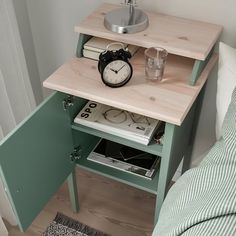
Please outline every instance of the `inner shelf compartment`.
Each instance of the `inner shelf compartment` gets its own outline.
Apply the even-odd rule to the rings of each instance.
[[[144,145],[127,139],[119,137],[115,135],[97,130],[97,129],[92,128],[82,125],[75,123],[74,122],[71,126],[73,130],[77,130],[102,138],[118,143],[137,149],[141,150],[148,153],[160,156],[162,155],[162,145],[157,144],[152,142],[148,145]]]
[[[129,185],[142,190],[155,194],[157,193],[157,188],[159,177],[159,166],[161,165],[158,165],[156,172],[153,178],[152,179],[148,179],[137,175],[132,173],[117,169],[113,167],[110,167],[106,165],[91,161],[87,159],[88,155],[82,155],[77,161],[76,159],[76,163],[79,167],[84,169],[101,175],[112,179]]]

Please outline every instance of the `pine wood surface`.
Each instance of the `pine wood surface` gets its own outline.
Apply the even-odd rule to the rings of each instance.
[[[40,236],[42,233],[53,219],[58,211],[79,221],[104,232],[106,232],[114,236],[150,236],[153,228],[153,221],[155,205],[155,195],[134,188],[129,186],[83,170],[77,167],[77,181],[79,194],[80,212],[77,214],[73,213],[70,207],[70,205],[66,182],[52,198],[30,227],[25,233],[21,233],[17,227],[8,226],[9,232],[9,236]]]
[[[217,60],[217,55],[214,54],[197,82],[195,86],[190,86],[188,81],[190,77],[193,68],[194,60],[185,57],[181,57],[169,54],[162,82],[157,81],[153,82],[145,79],[143,48],[130,60],[133,66],[134,73],[129,83],[122,87],[113,89],[104,85],[100,77],[97,67],[97,61],[92,60],[85,58],[73,58],[63,65],[46,80],[43,83],[44,87],[69,94],[95,101],[129,111],[157,119],[177,125],[181,124],[200,91]]]
[[[222,26],[199,21],[197,21],[181,18],[158,13],[146,12],[149,18],[149,27],[145,30],[141,32],[133,34],[122,34],[113,33],[107,30],[104,26],[104,17],[106,13],[114,9],[120,8],[122,6],[104,3],[81,23],[81,24],[75,27],[76,32],[123,42],[140,46],[147,48],[150,47],[164,47],[169,53],[201,60],[205,59],[221,33],[223,28]]]

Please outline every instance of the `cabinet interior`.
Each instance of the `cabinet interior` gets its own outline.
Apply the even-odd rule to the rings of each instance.
[[[115,135],[97,130],[86,126],[75,123],[73,121],[75,117],[86,103],[88,100],[80,98],[75,98],[74,105],[71,110],[69,114],[71,121],[71,127],[74,144],[74,147],[79,147],[81,150],[81,154],[80,158],[76,160],[76,164],[80,167],[93,172],[98,173],[102,175],[127,184],[146,191],[153,193],[157,192],[156,186],[158,182],[159,176],[159,172],[158,169],[153,179],[148,179],[120,170],[107,166],[87,160],[87,158],[94,149],[101,139],[105,139],[137,149],[159,156],[161,156],[162,150],[162,145],[157,144],[152,142],[148,145],[144,145],[124,138],[119,137]]]

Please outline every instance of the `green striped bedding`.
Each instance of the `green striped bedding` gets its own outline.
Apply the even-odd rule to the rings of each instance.
[[[159,219],[152,236],[178,236],[176,235],[189,236],[236,236],[236,89],[235,87],[229,107],[224,120],[221,140],[215,144],[204,159],[199,166],[188,171],[175,183],[168,193],[161,210]]]

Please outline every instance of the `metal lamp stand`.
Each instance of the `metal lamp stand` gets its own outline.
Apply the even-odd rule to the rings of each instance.
[[[122,8],[116,9],[107,13],[104,19],[104,24],[107,29],[114,32],[123,34],[136,33],[144,30],[148,27],[149,23],[148,17],[142,10],[135,8],[136,4],[136,0],[125,0],[125,4],[128,6]]]

